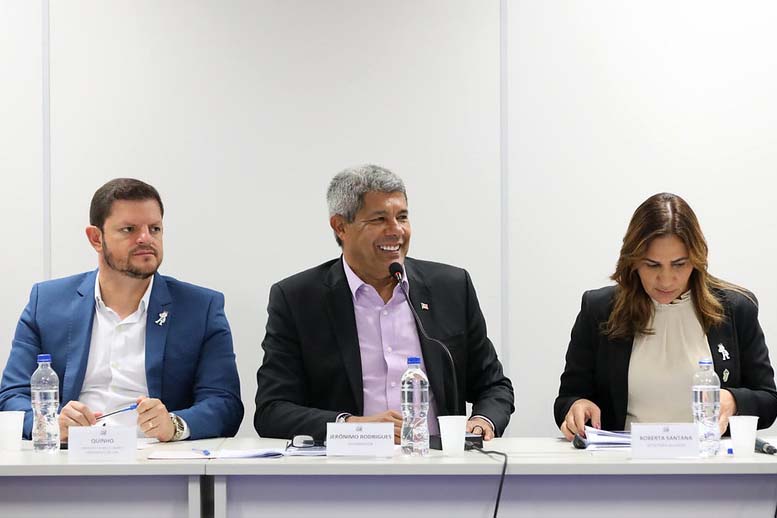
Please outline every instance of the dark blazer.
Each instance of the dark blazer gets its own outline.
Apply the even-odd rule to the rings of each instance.
[[[272,286],[269,299],[263,362],[257,373],[255,428],[262,437],[289,438],[297,434],[308,434],[318,438],[326,436],[326,422],[333,422],[339,413],[363,414],[363,391],[360,352],[352,297],[341,259],[335,259],[286,279]],[[488,417],[495,424],[497,436],[503,432],[514,409],[512,383],[504,375],[492,343],[486,335],[486,327],[470,277],[465,270],[442,264],[405,258],[405,268],[410,288],[410,296],[429,335],[443,341],[449,348],[454,359],[458,381],[458,408],[452,408],[453,385],[446,356],[439,346],[424,339],[419,330],[422,353],[439,415],[465,414],[465,400],[473,403],[472,414]],[[429,310],[421,310],[420,303],[428,305]]]
[[[628,394],[628,373],[633,337],[611,341],[600,332],[601,325],[609,319],[616,287],[611,286],[584,293],[580,312],[573,327],[566,357],[566,366],[561,378],[559,394],[555,401],[554,412],[556,423],[560,426],[573,402],[582,398],[591,400],[600,407],[602,429],[622,430],[625,425]],[[758,428],[768,428],[777,416],[777,393],[763,332],[758,322],[758,305],[742,294],[729,290],[715,292],[725,309],[726,320],[709,330],[707,336],[716,372],[721,381],[721,387],[730,391],[736,400],[738,415],[759,415]],[[730,357],[726,361],[718,348],[719,343],[723,345]]]
[[[221,293],[182,282],[170,277],[155,274],[147,313],[145,354],[146,380],[150,397],[160,399],[168,409],[183,418],[189,426],[192,439],[234,435],[241,423],[244,411],[240,396],[240,387],[230,329],[224,311],[224,298]],[[24,435],[29,439],[32,426],[32,416],[30,396],[30,377],[37,367],[36,356],[41,353],[51,353],[52,367],[58,374],[60,383],[60,407],[72,400],[78,400],[86,371],[95,312],[95,271],[40,283],[33,286],[29,301],[18,323],[9,359],[0,384],[0,410],[25,410]],[[163,312],[167,312],[167,319],[160,325],[155,323]]]

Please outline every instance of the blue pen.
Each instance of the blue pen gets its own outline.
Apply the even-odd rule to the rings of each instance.
[[[133,403],[127,407],[110,412],[102,415],[96,418],[98,421],[106,417],[123,412],[134,410],[136,409],[138,405],[137,403]]]
[[[205,456],[209,456],[211,453],[209,450],[205,449],[192,448],[192,451],[199,453],[200,453]]]

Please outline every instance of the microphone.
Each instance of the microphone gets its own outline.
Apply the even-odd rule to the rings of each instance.
[[[762,453],[774,455],[777,451],[777,448],[764,440],[760,438],[756,438],[755,443],[755,452]]]
[[[452,380],[454,386],[453,401],[454,415],[458,415],[458,387],[455,363],[448,347],[441,341],[429,336],[424,327],[419,316],[414,307],[407,291],[402,282],[404,275],[404,271],[402,265],[397,262],[392,262],[389,267],[389,271],[392,277],[396,280],[404,295],[407,303],[410,308],[414,318],[423,336],[429,341],[438,344],[446,354],[449,361]]]
[[[389,271],[392,277],[400,284],[403,279],[403,268],[401,264],[397,262],[392,262],[389,267]]]

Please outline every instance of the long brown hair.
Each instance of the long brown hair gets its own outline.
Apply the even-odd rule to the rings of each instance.
[[[615,271],[611,277],[617,284],[613,307],[608,320],[603,326],[603,332],[611,339],[625,338],[639,334],[652,334],[653,330],[648,327],[653,315],[654,305],[642,285],[637,269],[644,258],[650,244],[655,238],[669,235],[676,236],[685,244],[693,270],[689,280],[692,301],[697,315],[705,333],[725,319],[724,307],[712,291],[723,289],[733,289],[740,292],[745,291],[707,273],[708,247],[695,214],[688,204],[679,196],[669,193],[658,193],[645,200],[634,212],[625,235]]]

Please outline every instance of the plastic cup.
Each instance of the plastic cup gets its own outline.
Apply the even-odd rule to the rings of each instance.
[[[745,416],[739,415],[729,417],[729,426],[731,434],[734,457],[752,457],[755,453],[755,445],[758,416]]]
[[[466,415],[463,416],[438,416],[439,426],[440,430],[443,455],[448,456],[459,456],[464,454],[464,450],[466,429],[466,424],[468,419]]]
[[[2,411],[0,414],[0,450],[10,451],[11,450],[20,450],[21,446],[23,427],[24,411]]]

